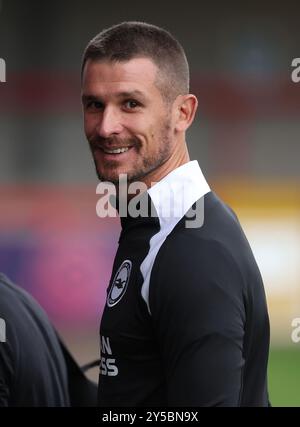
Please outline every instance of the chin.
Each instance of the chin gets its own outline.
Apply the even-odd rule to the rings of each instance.
[[[99,180],[103,182],[109,182],[113,184],[118,184],[119,182],[119,173],[97,173]],[[126,173],[124,172],[119,172],[122,173]]]
[[[117,170],[119,171],[102,172],[104,173],[99,172],[98,175],[99,179],[102,181],[106,181],[114,183],[114,184],[119,183],[119,179],[121,174],[126,174],[128,178],[129,171],[123,170]]]

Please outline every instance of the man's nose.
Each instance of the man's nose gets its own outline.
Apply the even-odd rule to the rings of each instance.
[[[107,138],[113,135],[119,134],[122,130],[121,119],[120,114],[112,108],[106,107],[105,108],[99,119],[99,124],[97,125],[97,129],[98,135],[102,137],[103,138]]]

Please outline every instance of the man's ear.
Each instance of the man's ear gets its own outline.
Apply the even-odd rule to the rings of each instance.
[[[198,101],[195,95],[191,94],[185,95],[179,95],[175,103],[176,112],[176,116],[175,131],[182,132],[186,131],[193,122],[198,105]]]

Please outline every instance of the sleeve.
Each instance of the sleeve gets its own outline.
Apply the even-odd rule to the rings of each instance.
[[[0,407],[7,407],[8,405],[8,403],[9,391],[7,386],[3,380],[4,379],[0,377]]]
[[[10,406],[11,400],[11,394],[14,382],[16,369],[16,363],[19,353],[19,349],[16,332],[14,326],[14,322],[11,321],[12,317],[11,312],[17,310],[16,305],[11,303],[10,299],[6,297],[9,295],[5,291],[6,279],[0,272],[0,318],[5,320],[5,340],[0,342],[0,407]]]
[[[9,406],[11,384],[11,380],[13,373],[12,359],[10,355],[11,350],[7,342],[1,342],[0,345],[0,407],[4,407]]]
[[[243,346],[245,316],[243,280],[238,268],[228,252],[219,242],[209,241],[195,244],[191,239],[183,237],[180,242],[172,240],[166,241],[154,264],[151,277],[149,301],[154,328],[162,358],[167,388],[168,406],[239,406],[242,389],[243,367],[244,367]]]

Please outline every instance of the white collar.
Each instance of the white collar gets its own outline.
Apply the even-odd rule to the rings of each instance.
[[[159,218],[160,222],[178,222],[178,220],[184,216],[194,203],[211,190],[201,170],[197,160],[192,160],[173,170],[160,181],[148,189],[148,193],[153,203]]]

